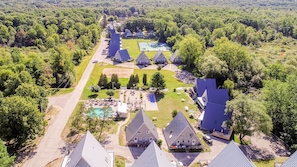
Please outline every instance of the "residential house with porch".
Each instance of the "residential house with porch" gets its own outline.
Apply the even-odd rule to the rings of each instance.
[[[183,149],[188,150],[193,149],[198,150],[202,150],[203,148],[200,141],[193,128],[190,124],[185,117],[182,112],[179,112],[163,131],[164,137],[168,146],[169,150]]]
[[[112,152],[107,152],[96,139],[88,130],[76,147],[69,155],[65,156],[62,165],[62,167],[114,167],[114,153]]]
[[[166,156],[155,142],[151,142],[151,143],[144,151],[139,157],[132,165],[128,164],[126,164],[126,167],[173,167],[173,166],[167,158]]]
[[[127,145],[132,146],[144,146],[144,147],[148,146],[151,142],[155,141],[156,142],[159,138],[156,127],[155,126],[147,116],[144,111],[143,109],[140,109],[132,121],[129,123],[125,129],[126,133],[126,139]]]

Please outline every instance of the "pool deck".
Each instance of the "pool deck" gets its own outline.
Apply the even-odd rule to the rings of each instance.
[[[158,106],[156,102],[154,103],[151,102],[149,98],[149,93],[145,92],[146,91],[130,90],[121,90],[120,97],[120,101],[128,103],[128,107],[129,105],[129,104],[133,111],[133,107],[137,106],[137,107],[141,106],[145,111],[158,111]],[[140,99],[140,93],[142,93],[142,99]],[[124,97],[124,95],[126,92],[126,97]]]

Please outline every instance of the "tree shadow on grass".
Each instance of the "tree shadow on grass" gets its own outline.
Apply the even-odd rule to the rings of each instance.
[[[165,93],[155,93],[154,96],[155,94],[156,102],[158,102],[162,99],[163,99],[165,95],[163,94]]]
[[[88,96],[88,98],[93,99],[98,97],[98,94],[92,94]]]

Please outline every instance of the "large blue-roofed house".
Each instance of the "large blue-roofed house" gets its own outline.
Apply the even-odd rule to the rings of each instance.
[[[198,79],[200,78],[196,79],[196,83],[194,88],[196,92],[197,96],[197,97],[201,97],[206,89],[216,89],[216,80],[214,79]]]
[[[219,131],[228,132],[228,130],[223,128],[222,125],[224,121],[231,119],[231,113],[227,114],[228,115],[225,114],[226,102],[227,102],[229,98],[227,89],[206,89],[202,97],[199,101],[202,99],[203,101],[198,103],[200,103],[204,105],[204,111],[203,111],[201,115],[198,119],[200,122],[200,128],[212,131]]]
[[[109,50],[108,57],[112,57],[110,58],[114,57],[117,51],[120,50],[121,46],[121,43],[120,34],[114,33],[112,33],[111,38],[109,44]]]

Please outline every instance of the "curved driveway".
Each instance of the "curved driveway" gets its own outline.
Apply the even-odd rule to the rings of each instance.
[[[103,50],[107,48],[107,43],[102,36],[100,45],[96,51],[88,65],[85,70],[79,82],[76,86],[70,97],[65,102],[64,106],[56,117],[53,123],[49,127],[31,158],[23,165],[29,167],[42,167],[51,161],[62,156],[63,151],[62,149],[66,144],[61,137],[62,132],[69,118],[75,107],[78,102],[84,88],[90,76],[95,64],[93,61],[96,60],[99,62],[104,61],[105,57],[101,54]]]

